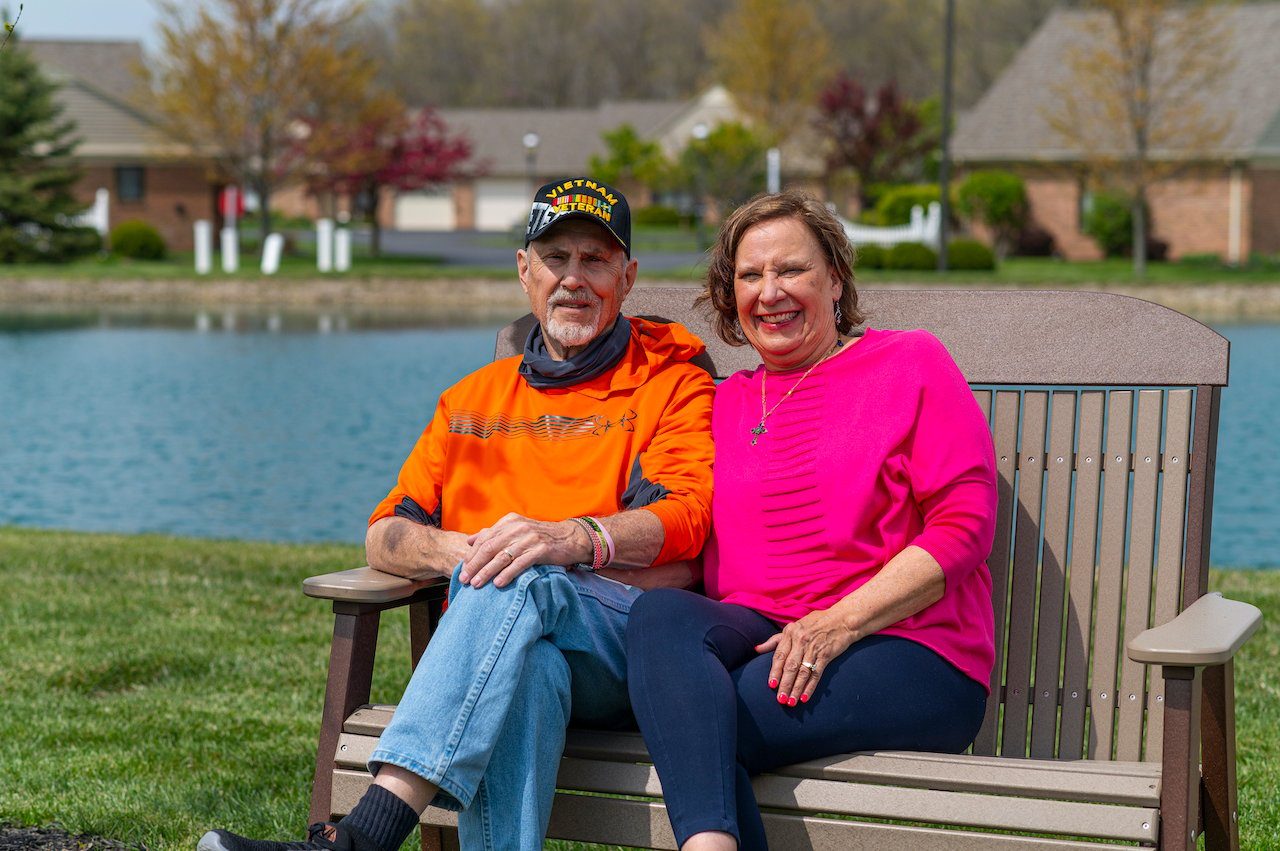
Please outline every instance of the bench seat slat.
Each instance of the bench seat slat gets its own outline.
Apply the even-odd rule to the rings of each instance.
[[[932,754],[916,751],[879,751],[851,755],[843,754],[784,766],[773,773],[791,777],[871,782],[883,777],[889,782],[967,792],[1000,793],[1016,787],[1020,795],[1061,800],[1093,800],[1141,806],[1156,806],[1160,800],[1160,763],[1124,763],[1120,761],[1010,759],[964,754]],[[574,759],[648,763],[650,757],[639,732],[603,732],[596,729],[569,729],[563,754]],[[346,734],[340,737],[336,762],[346,768],[364,768],[379,736],[391,718],[394,705],[360,708],[348,721]]]
[[[868,784],[860,785],[852,796],[847,782],[763,775],[753,783],[760,806],[767,810],[801,810],[864,818],[909,820],[926,811],[933,823],[1004,830],[1094,837],[1119,841],[1154,842],[1158,823],[1155,809],[1076,802],[1012,800],[998,796]],[[661,796],[660,784],[652,765],[582,760],[566,757],[562,762],[557,786],[590,793],[650,797]],[[335,803],[358,800],[372,778],[360,770],[340,770],[334,792]],[[456,825],[456,814],[432,808],[423,813],[423,824]],[[614,836],[609,841],[629,844],[647,841],[654,826],[669,830],[664,817],[637,839]],[[557,795],[557,809],[576,799],[572,794]],[[562,838],[575,838],[558,832],[551,833]]]
[[[786,766],[774,772],[782,777],[877,783],[975,793],[1070,801],[1084,800],[1148,807],[1159,806],[1159,763],[1032,760],[914,752],[879,752],[835,756]],[[576,760],[604,760],[621,763],[648,763],[650,758],[639,733],[570,729],[564,754]],[[364,733],[349,732],[341,736],[335,762],[342,767],[364,769],[382,727]],[[362,716],[361,726],[368,730],[368,717],[375,712],[389,720],[389,707],[360,711],[351,717]]]

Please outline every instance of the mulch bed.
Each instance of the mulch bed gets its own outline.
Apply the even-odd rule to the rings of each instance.
[[[103,837],[87,835],[74,835],[55,827],[33,828],[23,828],[0,823],[0,851],[145,851],[145,846],[133,846]]]

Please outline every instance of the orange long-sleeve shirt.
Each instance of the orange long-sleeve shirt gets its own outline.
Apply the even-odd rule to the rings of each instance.
[[[714,384],[706,372],[688,361],[706,348],[682,326],[631,318],[631,341],[619,364],[601,376],[568,388],[534,389],[517,373],[520,357],[501,359],[466,377],[441,395],[435,412],[401,470],[397,484],[374,510],[369,523],[397,513],[428,515],[444,529],[474,533],[511,511],[538,520],[557,521],[580,515],[603,516],[642,507],[656,514],[663,526],[664,541],[655,565],[698,554],[709,531],[713,450],[709,424]]]

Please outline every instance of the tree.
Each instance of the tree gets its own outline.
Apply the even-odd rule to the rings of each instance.
[[[209,0],[196,7],[173,0],[157,0],[161,13],[159,28],[163,48],[148,69],[153,108],[169,136],[215,158],[220,177],[252,190],[262,202],[262,237],[271,232],[270,196],[275,189],[298,180],[304,164],[289,155],[307,121],[326,125],[358,113],[376,69],[357,48],[343,39],[351,24],[362,12],[364,3],[334,4],[325,0]]]
[[[601,180],[625,191],[628,186],[638,184],[656,190],[670,179],[672,167],[657,142],[642,140],[631,125],[624,123],[617,128],[602,134],[608,153],[604,158],[593,154],[589,162],[589,173]]]
[[[695,199],[709,198],[714,202],[722,215],[727,213],[764,189],[767,143],[748,126],[738,123],[727,123],[716,126],[704,139],[693,139],[681,154],[680,168]]]
[[[812,106],[814,98],[830,70],[830,43],[814,11],[813,0],[737,0],[722,21],[708,33],[708,48],[720,80],[734,95],[745,112],[765,129],[772,144],[780,144],[793,133]]]
[[[1148,192],[1153,184],[1170,177],[1205,155],[1228,132],[1229,118],[1212,118],[1208,110],[1215,82],[1228,70],[1231,59],[1224,47],[1223,9],[1205,0],[1185,4],[1171,0],[1089,0],[1093,13],[1078,17],[1079,39],[1067,56],[1068,75],[1049,100],[1057,107],[1044,110],[1047,122],[1069,145],[1079,151],[1094,177],[1123,191],[1128,196],[1132,215],[1134,272],[1139,281],[1145,277],[1148,245]]]
[[[4,39],[0,43],[0,50],[4,49],[8,44],[12,34],[23,12],[23,4],[20,3],[18,7],[18,14],[11,23],[8,19],[8,10],[6,9],[0,14],[0,18],[3,22],[4,34]]]
[[[885,82],[872,98],[857,77],[841,70],[822,91],[817,100],[818,114],[814,122],[818,132],[828,145],[826,164],[828,178],[842,170],[852,171],[858,176],[860,197],[864,210],[872,206],[868,191],[874,185],[902,179],[905,168],[925,156],[938,143],[934,133],[929,132],[919,109],[908,103],[893,80]]]
[[[480,0],[401,0],[392,11],[393,28],[389,80],[397,94],[407,102],[478,106],[498,105],[502,99],[502,88],[492,84],[494,65],[504,51],[493,47],[494,27],[499,13]]]
[[[434,187],[458,179],[472,151],[471,141],[464,136],[450,134],[445,123],[434,109],[425,107],[408,117],[398,99],[384,94],[371,99],[355,124],[315,125],[301,146],[301,157],[312,165],[307,183],[313,194],[326,191],[344,193],[357,200],[358,211],[365,216],[371,227],[371,253],[380,255],[381,235],[379,210],[385,190],[414,191]]]
[[[996,256],[1003,259],[1018,236],[1025,227],[1028,210],[1028,201],[1022,179],[1011,172],[999,170],[980,170],[972,173],[961,183],[956,192],[957,209],[961,216],[985,225],[993,236]]]
[[[0,53],[0,234],[0,262],[6,263],[69,260],[97,249],[101,241],[94,230],[72,224],[73,218],[84,211],[86,205],[76,200],[71,191],[81,175],[71,159],[79,139],[74,138],[75,123],[62,119],[63,108],[53,97],[57,87],[40,73],[37,64],[21,46],[18,37],[11,32],[12,40]]]

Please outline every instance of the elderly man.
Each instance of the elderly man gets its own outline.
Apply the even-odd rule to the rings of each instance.
[[[516,270],[537,321],[521,357],[496,361],[442,393],[433,417],[400,472],[399,481],[371,516],[366,542],[369,565],[401,576],[451,575],[450,604],[369,764],[376,781],[349,815],[336,824],[313,825],[308,842],[286,843],[247,839],[225,831],[210,831],[199,842],[199,851],[396,851],[428,804],[459,810],[459,836],[465,849],[540,849],[548,821],[557,769],[568,723],[614,728],[632,724],[625,679],[624,632],[630,606],[642,587],[690,584],[709,523],[712,448],[709,433],[712,381],[690,361],[704,346],[682,327],[620,316],[621,304],[636,280],[637,262],[630,257],[630,215],[625,197],[603,183],[580,177],[543,186],[535,196]]]

